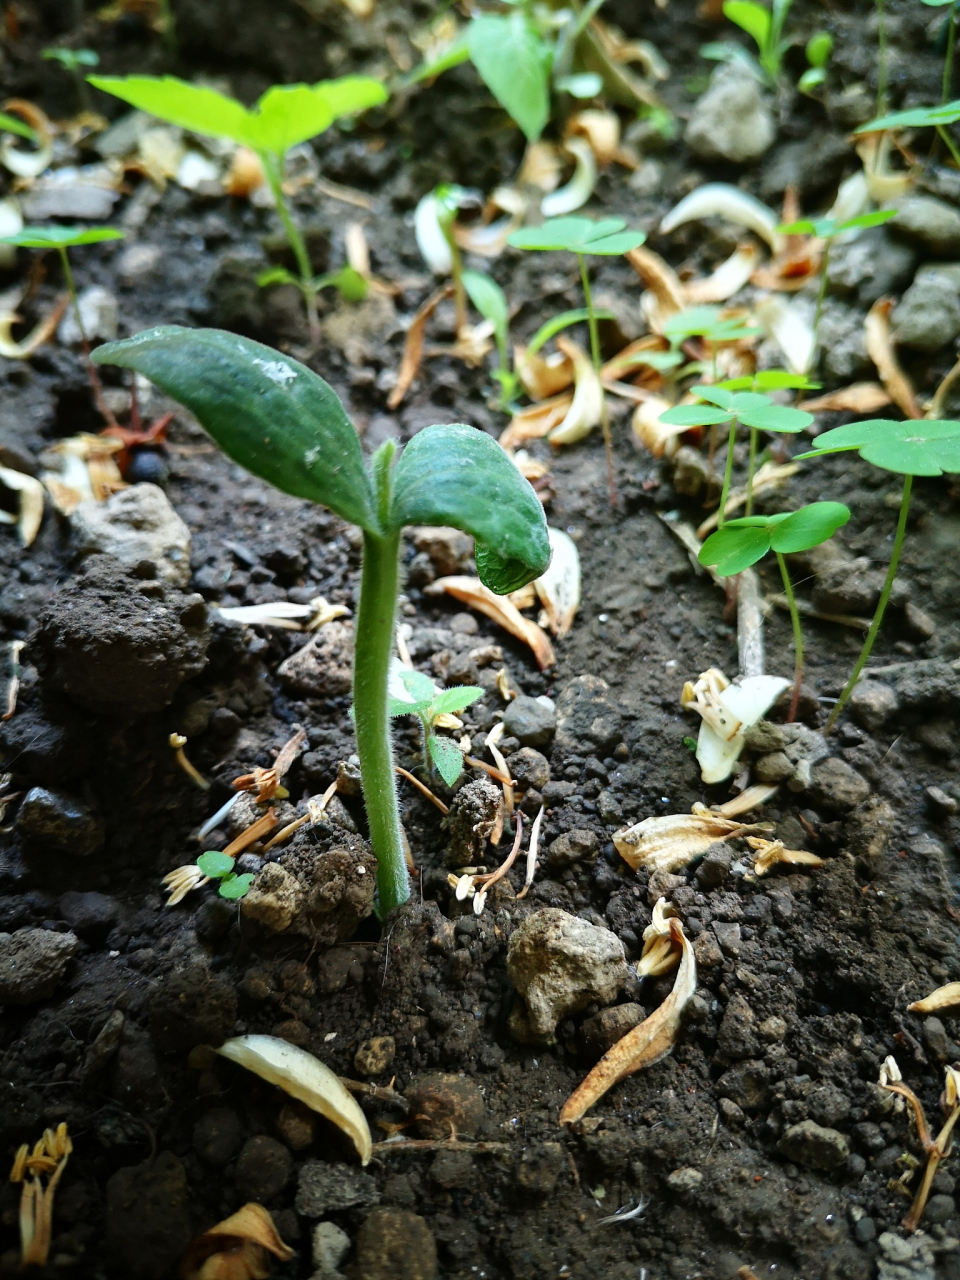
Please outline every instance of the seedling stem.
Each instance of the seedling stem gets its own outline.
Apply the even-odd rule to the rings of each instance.
[[[90,345],[85,330],[79,305],[76,287],[66,247],[58,244],[57,249],[61,262],[65,280],[70,295],[73,313],[80,336],[88,375],[97,407],[110,428],[117,426],[116,418],[105,402],[102,385],[95,367],[92,363]]]
[[[956,0],[949,6],[947,45],[942,80],[941,105],[946,104],[949,97],[956,32]]]
[[[309,254],[301,232],[291,214],[282,189],[281,162],[277,156],[269,152],[259,152],[260,160],[269,186],[275,200],[277,211],[283,224],[301,275],[301,290],[305,300],[311,344],[318,345],[320,338],[320,329],[316,298],[316,291]]]
[[[887,573],[874,616],[862,649],[849,678],[827,721],[824,732],[829,734],[855,688],[871,652],[887,606],[896,574],[906,531],[913,478],[912,474],[904,474],[902,494],[898,522],[892,554]]]
[[[750,517],[753,513],[754,493],[754,478],[756,466],[756,459],[758,440],[758,432],[756,428],[750,428],[748,466],[746,503],[745,508],[745,515]]]
[[[795,654],[795,669],[794,686],[786,722],[792,723],[796,717],[802,681],[804,661],[802,631],[791,580],[783,553],[775,552],[782,578],[793,630]]]
[[[594,310],[587,266],[584,255],[578,252],[577,256],[587,315],[593,365],[599,379],[601,375],[601,361],[597,318]],[[613,450],[606,393],[601,391],[601,427],[603,435],[606,459],[610,505],[615,509],[618,504],[618,497],[613,458]]]

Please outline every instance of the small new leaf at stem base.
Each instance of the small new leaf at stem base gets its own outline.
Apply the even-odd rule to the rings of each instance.
[[[866,229],[879,226],[897,217],[897,210],[878,210],[839,222],[833,218],[811,219],[804,219],[778,226],[776,231],[780,234],[789,235],[807,234],[823,239],[831,238],[843,232],[856,229]]]
[[[234,868],[234,859],[229,855],[216,851],[208,851],[197,857],[197,865],[204,875],[214,878],[220,878],[233,872]]]
[[[434,717],[444,714],[456,714],[464,710],[484,695],[484,689],[474,686],[456,686],[442,692],[434,698],[430,706],[430,713]]]
[[[231,875],[223,879],[219,885],[218,894],[226,900],[237,900],[245,896],[252,884],[255,877],[252,873],[245,873],[241,875]]]
[[[427,741],[427,747],[431,758],[441,777],[448,786],[452,786],[456,782],[463,770],[463,754],[455,742],[448,738],[444,738],[434,734],[429,734]]]

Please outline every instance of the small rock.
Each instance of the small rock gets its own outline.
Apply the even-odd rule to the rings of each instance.
[[[675,1170],[667,1176],[667,1186],[674,1192],[681,1195],[690,1194],[698,1191],[703,1181],[703,1174],[697,1169],[690,1167],[684,1167]]]
[[[870,794],[870,785],[859,773],[843,760],[836,757],[830,757],[813,765],[810,794],[814,804],[838,812],[849,811],[865,800]]]
[[[430,1073],[416,1078],[406,1090],[404,1095],[410,1107],[410,1114],[414,1116],[417,1132],[423,1139],[442,1140],[454,1135],[471,1138],[476,1137],[485,1115],[485,1104],[477,1084],[470,1077],[441,1073]]]
[[[561,835],[547,847],[546,856],[549,865],[558,869],[565,869],[580,862],[595,859],[599,846],[599,841],[596,833],[588,829],[575,829]]]
[[[300,1102],[291,1102],[284,1104],[277,1116],[276,1127],[284,1143],[297,1152],[307,1149],[315,1140],[316,1132],[315,1113]]]
[[[929,1238],[921,1231],[909,1238],[904,1238],[891,1232],[883,1232],[878,1241],[882,1256],[877,1260],[877,1280],[936,1280],[935,1257],[930,1247]]]
[[[628,975],[623,947],[619,938],[609,930],[554,908],[548,908],[529,915],[509,939],[507,957],[507,972],[525,1002],[527,1018],[523,1019],[521,1010],[515,1010],[510,1029],[521,1038],[527,1036],[536,1041],[551,1041],[560,1019],[585,1007],[594,1000],[603,1005],[612,1003]]]
[[[869,858],[876,858],[885,850],[896,827],[897,821],[896,813],[888,801],[880,797],[871,797],[854,811],[847,819],[848,845],[852,853]]]
[[[575,678],[566,684],[557,701],[557,729],[555,743],[557,750],[566,754],[586,754],[583,750],[584,740],[592,744],[601,758],[614,750],[621,740],[621,717],[618,709],[612,700],[610,688],[602,678],[589,674],[585,674]]]
[[[723,954],[715,936],[710,930],[704,930],[696,939],[694,943],[694,954],[698,967],[705,969],[715,968],[723,963]]]
[[[754,777],[757,782],[767,784],[775,784],[786,780],[794,771],[795,765],[784,752],[778,751],[773,753],[758,757],[754,766]]]
[[[735,852],[722,842],[716,842],[709,846],[695,874],[698,884],[705,889],[717,888],[729,879],[732,866],[736,858]]]
[[[165,251],[158,245],[136,243],[128,246],[117,259],[116,267],[118,278],[125,287],[132,287],[153,274],[162,263]]]
[[[860,726],[871,732],[877,732],[898,711],[898,702],[897,695],[891,687],[877,680],[867,679],[859,682],[855,687],[848,702],[850,713]]]
[[[448,833],[446,865],[455,868],[478,865],[482,861],[487,839],[496,824],[502,810],[503,792],[486,775],[464,785],[451,800],[449,813],[443,821]]]
[[[243,1126],[238,1114],[230,1108],[217,1106],[207,1111],[196,1121],[193,1132],[193,1148],[205,1163],[220,1169],[230,1162],[240,1149],[243,1141]]]
[[[672,479],[673,485],[678,494],[695,500],[704,491],[709,480],[709,469],[702,453],[690,446],[684,445],[679,448],[673,458],[674,471]]]
[[[27,846],[38,850],[86,858],[98,851],[104,844],[104,825],[102,819],[81,802],[63,791],[51,788],[33,787],[25,796],[19,809],[16,828]]]
[[[710,88],[694,104],[684,137],[692,152],[701,159],[747,163],[760,157],[773,143],[776,131],[771,112],[762,94],[756,77],[750,70],[733,63],[720,65],[712,74]]]
[[[195,963],[166,975],[151,993],[150,1010],[150,1031],[155,1044],[163,1052],[190,1052],[197,1044],[221,1045],[230,1033],[237,1016],[237,996],[233,984],[225,978],[210,972],[204,964]]]
[[[416,551],[427,556],[439,576],[453,575],[465,572],[473,555],[474,549],[474,539],[456,528],[440,526],[415,527],[411,532]]]
[[[728,1003],[720,1027],[718,1037],[718,1053],[724,1060],[735,1061],[755,1057],[758,1052],[756,1021],[755,1015],[745,999],[734,992]]]
[[[343,842],[326,850],[318,849],[309,830],[296,835],[279,862],[265,864],[242,902],[241,909],[244,914],[279,932],[291,932],[310,937],[316,945],[328,946],[349,940],[359,924],[373,909],[376,875],[376,862],[368,845],[361,838],[342,832]]]
[[[842,382],[876,373],[866,349],[863,328],[863,315],[857,308],[849,306],[835,298],[828,298],[822,312],[818,333],[825,366],[831,377]]]
[[[739,955],[741,944],[741,928],[739,923],[732,923],[715,921],[712,926],[721,950],[728,956],[735,957]]]
[[[433,1235],[423,1218],[407,1210],[387,1208],[379,1208],[370,1213],[361,1228],[356,1241],[356,1271],[365,1280],[434,1280],[437,1274],[437,1251]]]
[[[82,290],[76,298],[86,337],[91,343],[98,340],[111,341],[116,338],[118,327],[118,306],[116,296],[104,287],[96,285]],[[74,308],[69,306],[58,328],[58,341],[65,346],[80,345],[83,340],[74,312]]]
[[[946,1028],[941,1020],[930,1015],[923,1021],[923,1035],[924,1041],[931,1053],[942,1062],[948,1058],[950,1051],[950,1041],[947,1035]]]
[[[69,891],[61,896],[58,904],[60,915],[79,936],[89,941],[100,941],[116,923],[120,914],[120,905],[114,898],[95,892],[84,892]]]
[[[163,1280],[173,1273],[192,1235],[189,1191],[184,1165],[171,1151],[163,1151],[153,1160],[137,1166],[121,1168],[109,1178],[106,1188],[106,1251],[121,1274],[134,1275],[143,1280]]]
[[[379,1036],[361,1043],[354,1058],[355,1069],[361,1074],[368,1077],[380,1074],[388,1069],[394,1061],[396,1049],[394,1037],[388,1036]]]
[[[554,735],[557,725],[557,711],[550,700],[519,695],[510,702],[505,710],[503,720],[505,732],[519,740],[524,747],[537,747],[547,744]]]
[[[510,755],[508,761],[511,775],[520,790],[532,789],[541,792],[550,779],[550,766],[546,757],[532,747],[523,747]]]
[[[105,502],[88,501],[80,503],[70,518],[72,540],[82,556],[98,553],[109,555],[124,565],[134,567],[145,561],[153,564],[161,579],[183,588],[190,580],[191,535],[188,528],[176,512],[162,489],[152,484],[138,484],[112,494]]]
[[[642,1006],[632,1003],[627,1003],[606,1008],[584,1022],[579,1030],[585,1050],[592,1056],[599,1058],[645,1018],[645,1012]]]
[[[745,749],[762,756],[783,751],[787,745],[788,739],[781,725],[766,720],[760,720],[744,734]]]
[[[932,638],[937,633],[937,624],[933,617],[918,606],[912,601],[907,601],[903,610],[903,615],[905,630],[912,640],[921,642]]]
[[[753,1113],[759,1111],[767,1105],[768,1093],[767,1086],[769,1073],[764,1063],[759,1061],[747,1061],[738,1064],[723,1074],[717,1082],[717,1090],[720,1095],[728,1099],[744,1112]]]
[[[517,1169],[516,1182],[523,1190],[535,1195],[547,1196],[553,1193],[561,1174],[566,1166],[565,1152],[561,1144],[554,1140],[534,1145],[523,1152]]]
[[[827,110],[832,121],[842,128],[851,130],[868,121],[876,115],[876,102],[875,95],[866,83],[859,81],[838,90],[829,92],[827,98]]]
[[[67,965],[79,946],[79,939],[72,933],[60,933],[34,928],[22,928],[13,933],[0,933],[0,1004],[28,1005],[47,998],[52,995],[64,975]]]
[[[827,1170],[840,1167],[846,1164],[850,1152],[848,1139],[837,1130],[822,1127],[811,1120],[806,1120],[787,1129],[778,1143],[778,1149],[789,1160],[804,1167]]]
[[[289,1151],[284,1145],[268,1135],[258,1135],[247,1139],[237,1159],[236,1173],[238,1194],[243,1201],[255,1201],[263,1204],[277,1197],[290,1180],[293,1169],[293,1160]]]
[[[321,627],[308,643],[294,653],[277,667],[277,675],[283,684],[301,693],[316,697],[331,698],[346,694],[351,689],[354,634],[352,624],[334,620]]]
[[[853,1231],[854,1236],[858,1243],[865,1244],[872,1242],[876,1237],[876,1225],[873,1219],[869,1217],[862,1217],[854,1224]]]
[[[299,881],[278,863],[267,863],[261,869],[241,903],[241,913],[246,917],[256,921],[272,931],[280,933],[287,930],[303,908],[303,893]]]
[[[377,1204],[380,1198],[376,1183],[371,1176],[343,1163],[329,1163],[315,1160],[306,1162],[299,1171],[296,1199],[296,1211],[306,1218],[321,1218],[328,1214],[354,1208],[364,1208]]]
[[[834,293],[854,294],[862,305],[869,307],[881,297],[892,295],[898,296],[909,283],[916,268],[917,253],[908,245],[896,240],[884,226],[865,230],[853,240],[844,242],[842,237],[832,243],[828,269],[828,282]]]
[[[939,787],[933,786],[925,788],[925,795],[930,805],[939,816],[954,816],[960,809],[960,802],[954,797],[948,794]]]
[[[315,1226],[312,1241],[312,1259],[314,1267],[319,1271],[319,1277],[315,1280],[332,1280],[352,1243],[348,1234],[332,1222],[321,1222]]]
[[[469,1152],[456,1150],[438,1152],[429,1169],[430,1180],[437,1186],[447,1190],[467,1188],[475,1182],[477,1173],[473,1158]]]
[[[933,352],[952,342],[960,332],[960,301],[955,284],[943,276],[928,274],[916,280],[907,290],[894,310],[891,317],[896,341],[901,345],[921,352]]]
[[[960,211],[940,200],[929,196],[910,196],[900,202],[897,218],[891,223],[891,229],[894,234],[918,245],[932,255],[954,258],[960,256]]]

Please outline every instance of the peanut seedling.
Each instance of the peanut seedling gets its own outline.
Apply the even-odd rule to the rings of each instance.
[[[436,734],[437,727],[456,727],[456,715],[484,695],[484,689],[474,686],[456,686],[446,690],[438,690],[428,676],[416,670],[403,670],[400,675],[400,681],[409,697],[409,701],[394,697],[390,699],[389,709],[391,717],[412,714],[417,716],[421,726],[424,768],[428,776],[434,766],[447,786],[453,786],[463,771],[463,753],[454,741]]]

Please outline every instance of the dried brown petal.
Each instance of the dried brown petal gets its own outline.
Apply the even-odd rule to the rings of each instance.
[[[499,442],[505,450],[512,450],[529,440],[543,438],[566,417],[573,400],[573,393],[565,393],[523,409],[514,416],[499,438]]]
[[[406,334],[402,359],[397,382],[388,399],[388,407],[392,410],[399,406],[410,387],[418,371],[422,359],[426,326],[430,317],[442,301],[453,294],[453,285],[448,284],[435,291],[421,306],[415,315]]]
[[[249,1202],[229,1217],[195,1238],[188,1247],[180,1268],[180,1280],[264,1280],[270,1274],[265,1255],[269,1252],[285,1263],[295,1256],[295,1252],[282,1241],[269,1213],[259,1203]]]
[[[554,665],[556,660],[551,642],[546,634],[537,624],[526,618],[506,599],[495,594],[478,579],[463,575],[440,578],[423,589],[427,595],[437,595],[446,593],[491,618],[506,630],[529,645],[542,671]]]
[[[908,1011],[925,1014],[937,1012],[938,1010],[960,1006],[960,982],[951,982],[934,990],[929,996],[914,1002],[907,1006]]]
[[[911,382],[901,368],[895,352],[889,317],[895,304],[892,298],[880,298],[871,308],[864,323],[865,342],[867,353],[876,366],[882,382],[894,402],[909,419],[921,419],[923,415],[917,402]]]
[[[712,843],[757,829],[755,825],[745,825],[709,812],[650,817],[639,823],[615,833],[612,838],[617,851],[634,871],[644,867],[652,871],[673,872],[688,865],[693,859],[704,853]]]

